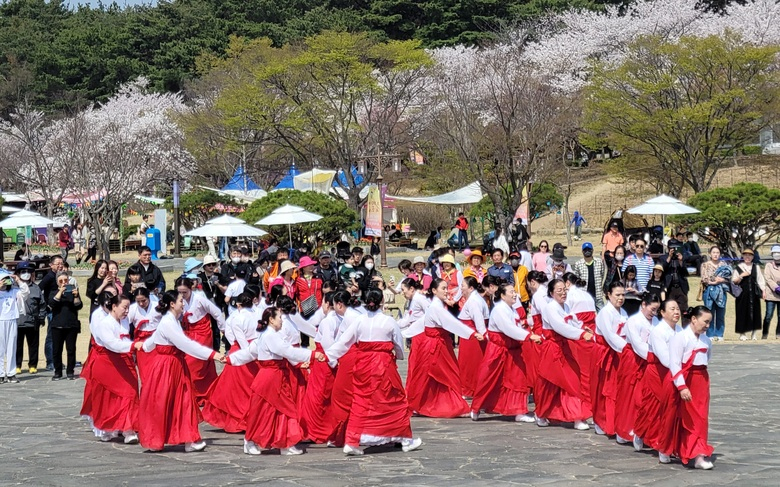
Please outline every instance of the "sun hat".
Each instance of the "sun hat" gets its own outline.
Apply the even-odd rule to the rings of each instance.
[[[309,266],[313,266],[317,264],[318,263],[308,256],[304,256],[299,259],[299,261],[298,266],[301,268]]]
[[[279,275],[283,274],[289,270],[294,269],[297,267],[293,262],[289,260],[284,260],[286,261],[283,261],[280,267]]]
[[[455,261],[452,255],[449,254],[445,254],[439,258],[439,262],[442,263],[449,263],[453,265],[455,265]]]
[[[185,261],[184,266],[184,274],[187,274],[198,268],[202,266],[203,264],[202,262],[192,257],[190,257]]]
[[[213,255],[209,254],[208,254],[204,256],[203,261],[203,265],[216,264],[217,260]]]
[[[420,256],[416,256],[413,260],[413,265],[416,264],[421,263],[425,264],[426,262],[424,257]]]
[[[566,259],[566,257],[564,254],[564,249],[562,248],[555,248],[552,254],[552,258],[553,260],[562,261]]]

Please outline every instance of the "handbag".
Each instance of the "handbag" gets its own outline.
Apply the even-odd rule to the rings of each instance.
[[[741,286],[732,282],[730,282],[730,293],[736,298],[737,298],[741,295],[743,290]]]
[[[313,315],[319,307],[316,298],[317,297],[313,294],[300,302],[301,313],[304,318],[307,318]]]

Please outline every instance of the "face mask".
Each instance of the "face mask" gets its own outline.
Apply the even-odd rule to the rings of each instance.
[[[21,272],[20,277],[23,281],[27,281],[30,279],[31,275],[30,273],[22,273]]]
[[[372,263],[366,263],[365,265],[366,269],[371,270],[374,268],[374,264]]]
[[[621,261],[623,260],[623,256],[621,255],[616,255],[614,260]]]
[[[241,257],[233,257],[232,256],[231,261],[233,264],[237,264],[241,262]]]
[[[514,268],[520,267],[519,266],[519,260],[515,259],[511,259],[513,260],[510,260],[510,265]]]
[[[774,253],[772,253],[773,260],[778,261],[780,261],[780,253],[776,252]]]
[[[593,254],[593,250],[583,250],[583,255],[586,257],[591,257]]]

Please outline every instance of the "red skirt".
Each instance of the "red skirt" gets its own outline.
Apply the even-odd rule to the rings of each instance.
[[[333,431],[333,426],[331,414],[331,397],[336,376],[336,370],[331,368],[326,362],[311,361],[306,393],[301,401],[300,416],[300,424],[304,432],[305,437],[316,443],[325,443]],[[316,351],[324,352],[321,343],[316,343]]]
[[[615,423],[617,392],[617,380],[620,354],[610,347],[601,335],[596,335],[598,341],[593,350],[593,363],[590,376],[591,384],[592,412],[594,423],[600,427],[607,435],[612,436],[616,435]]]
[[[148,363],[157,352],[154,348],[150,353],[142,352],[135,352],[135,358],[138,370],[138,373],[142,387],[147,378],[148,373]],[[135,330],[135,340],[143,342],[152,336],[153,331],[141,331]]]
[[[148,373],[146,382],[141,389],[139,428],[138,432],[141,445],[148,449],[161,450],[165,444],[179,444],[199,441],[201,437],[198,427],[202,417],[196,401],[192,383],[186,372],[185,354],[172,346],[163,346],[157,345],[155,354],[149,354],[147,362]]]
[[[583,403],[583,413],[588,417],[592,416],[592,402],[591,373],[596,351],[596,343],[592,341],[577,340],[570,343],[570,347],[579,365],[580,392]],[[595,330],[596,326],[595,322],[596,312],[581,312],[576,315],[582,323],[583,328],[587,327],[591,330]]]
[[[202,414],[205,421],[229,433],[238,433],[246,430],[246,416],[251,395],[251,386],[260,367],[255,361],[241,366],[234,366],[226,364],[218,378],[212,384],[207,394],[207,399]],[[231,348],[231,353],[241,348],[236,342]]]
[[[187,364],[197,400],[200,405],[204,404],[208,396],[209,389],[217,377],[216,367],[214,361],[210,360],[201,360],[186,354],[185,360]],[[210,348],[213,346],[213,339],[210,316],[206,315],[195,323],[187,324],[184,328],[185,334],[191,339],[201,344]]]
[[[491,331],[488,335],[489,340],[481,368],[477,390],[471,405],[472,412],[483,410],[489,413],[496,413],[507,416],[514,416],[528,413],[528,396],[529,390],[525,364],[521,351],[521,343],[499,332]]]
[[[564,422],[570,422],[587,419],[590,415],[590,411],[585,408],[581,396],[581,386],[579,378],[579,365],[569,345],[574,342],[552,332],[546,331],[545,340],[542,344],[537,383],[534,391],[535,411],[536,415],[541,418]]]
[[[93,342],[87,362],[82,370],[81,377],[87,381],[85,388],[81,415],[90,417],[94,427],[104,431],[136,431],[138,427],[139,398],[138,391],[138,378],[132,358],[130,353],[122,354],[116,353],[99,346]]]
[[[462,397],[462,391],[456,359],[449,332],[441,328],[426,327],[424,335],[418,335],[423,338],[414,345],[417,354],[415,367],[412,374],[408,374],[407,385],[408,402],[412,410],[424,416],[446,418],[458,417],[467,414],[470,407]]]
[[[412,433],[410,420],[411,416],[404,389],[398,370],[392,342],[363,342],[355,345],[356,353],[353,375],[353,400],[346,431],[345,443],[352,446],[360,445],[363,435],[379,438],[412,438]]]
[[[615,413],[615,433],[625,439],[632,439],[634,434],[634,427],[636,420],[637,405],[641,400],[640,396],[641,388],[639,387],[647,365],[646,361],[636,354],[629,343],[624,348],[620,358],[617,374],[617,384],[616,401],[617,407]]]
[[[481,342],[473,338],[464,339],[462,337],[459,341],[458,362],[459,372],[462,388],[462,396],[473,397],[478,383],[478,379],[480,372],[480,365],[484,356],[486,345],[486,341]],[[473,321],[460,320],[476,332],[476,327]]]
[[[674,414],[666,414],[669,404],[674,402],[674,396],[678,394],[670,375],[669,370],[661,364],[653,354],[649,353],[647,366],[640,385],[641,390],[636,413],[636,421],[634,427],[635,434],[643,440],[644,444],[664,454],[670,454],[673,445],[674,433],[673,429],[676,410],[674,408]]]
[[[288,448],[295,445],[303,439],[303,433],[298,420],[298,412],[293,393],[291,378],[291,365],[285,360],[264,360],[257,362],[259,368],[251,387],[252,393],[246,419],[246,428],[245,438],[255,443],[261,448],[267,449],[276,448]]]
[[[692,401],[686,402],[681,400],[678,392],[676,401],[677,405],[674,431],[675,433],[671,451],[685,463],[695,459],[698,455],[711,456],[714,450],[712,446],[707,443],[708,437],[708,420],[710,393],[710,382],[706,366],[692,366],[684,374],[686,384],[692,396]]]
[[[331,416],[330,421],[333,428],[329,436],[328,440],[340,448],[345,445],[346,429],[353,400],[353,369],[357,353],[353,345],[346,354],[339,359],[331,395]]]

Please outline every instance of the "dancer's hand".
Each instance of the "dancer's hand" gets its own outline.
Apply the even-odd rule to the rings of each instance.
[[[529,337],[531,341],[537,344],[540,344],[542,341],[542,337],[540,336],[535,334],[531,334]]]
[[[593,338],[593,333],[589,332],[591,331],[587,331],[582,335],[582,339],[586,341],[591,341]]]
[[[133,344],[133,348],[137,351],[139,351],[142,349],[144,342],[142,342],[138,341]]]
[[[680,390],[680,396],[682,400],[686,402],[690,402],[692,400],[692,396],[690,390],[687,388]]]
[[[474,338],[478,341],[484,341],[485,338],[484,335],[483,335],[479,333],[475,333],[474,336]]]
[[[308,369],[310,366],[310,361],[309,363],[308,361],[301,364],[300,363],[300,368],[303,369]]]
[[[221,353],[216,353],[214,356],[214,360],[222,363],[226,363],[226,356]]]
[[[321,352],[315,352],[314,355],[315,359],[319,362],[323,362],[326,360],[326,356]]]

